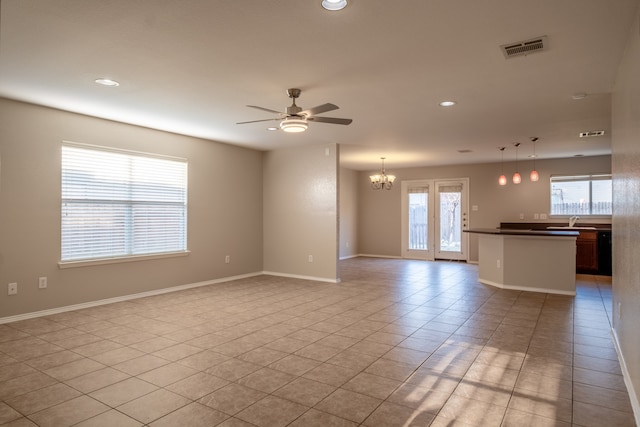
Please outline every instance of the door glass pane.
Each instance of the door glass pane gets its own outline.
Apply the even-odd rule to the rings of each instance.
[[[440,210],[440,251],[455,252],[461,253],[461,191],[457,190],[451,190],[442,186],[439,190]]]
[[[409,219],[408,217],[409,249],[416,250],[428,250],[427,239],[428,235],[427,220],[427,206],[428,208],[427,200],[428,192],[409,192],[408,197],[409,208],[408,211]]]

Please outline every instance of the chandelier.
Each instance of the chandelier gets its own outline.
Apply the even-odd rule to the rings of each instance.
[[[391,189],[396,178],[394,175],[387,175],[385,172],[384,163],[385,157],[381,157],[382,163],[381,173],[373,175],[369,176],[372,188],[377,190],[382,189],[390,190]]]

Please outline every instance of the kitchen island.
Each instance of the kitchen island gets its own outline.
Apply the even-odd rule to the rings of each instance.
[[[550,293],[568,295],[575,295],[576,259],[576,239],[580,233],[576,231],[491,229],[469,229],[464,232],[479,234],[479,282],[505,289]]]

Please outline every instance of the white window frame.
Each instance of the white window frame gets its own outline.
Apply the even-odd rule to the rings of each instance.
[[[593,205],[592,186],[594,181],[608,180],[612,180],[612,174],[585,174],[583,175],[553,175],[550,177],[549,188],[550,194],[549,198],[550,206],[549,211],[551,217],[567,217],[576,215],[580,216],[593,218],[595,217],[610,218],[611,214],[592,213],[593,211]],[[588,206],[589,212],[558,213],[554,211],[554,195],[553,186],[554,182],[572,182],[570,181],[583,182],[589,182],[589,195]]]
[[[61,241],[60,268],[133,261],[144,259],[188,255],[187,244],[187,217],[188,163],[186,159],[101,146],[63,141],[61,152]]]

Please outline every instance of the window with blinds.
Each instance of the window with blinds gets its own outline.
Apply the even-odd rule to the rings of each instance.
[[[61,261],[95,260],[186,251],[187,219],[187,160],[78,144],[64,143],[62,147],[61,224]]]
[[[601,175],[567,176],[551,176],[551,204],[550,215],[612,215],[612,178],[610,174],[603,174]]]

